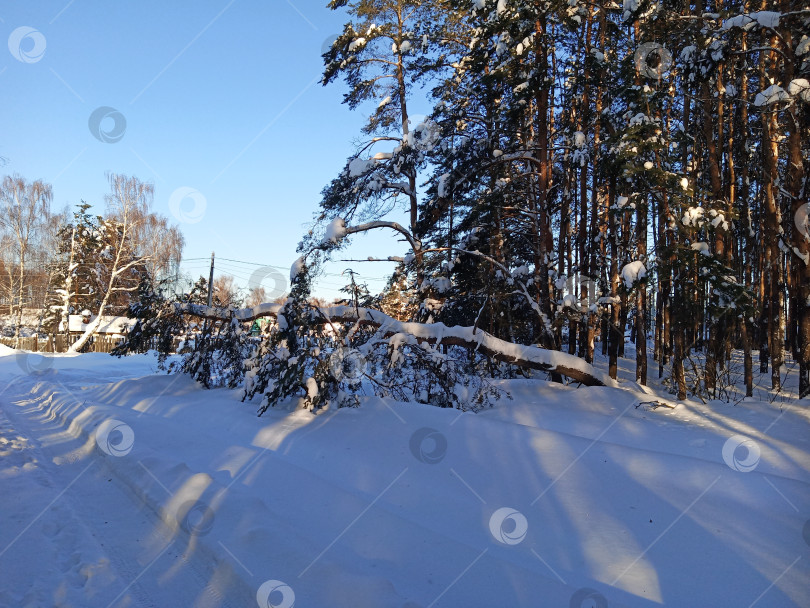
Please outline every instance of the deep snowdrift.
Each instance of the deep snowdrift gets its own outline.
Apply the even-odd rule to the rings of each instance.
[[[504,383],[514,398],[478,415],[368,398],[360,408],[312,413],[277,408],[256,419],[255,404],[240,403],[240,391],[202,390],[183,376],[154,375],[154,359],[144,355],[120,360],[101,354],[49,357],[0,352],[0,505],[5,519],[0,531],[0,606],[256,606],[258,592],[265,606],[427,607],[432,606],[810,606],[810,425],[806,402],[677,405],[652,409],[649,400],[675,404],[668,397],[616,388],[567,388],[537,380]]]

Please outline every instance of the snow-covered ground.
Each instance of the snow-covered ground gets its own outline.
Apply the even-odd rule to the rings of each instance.
[[[382,607],[596,607],[810,606],[810,402],[757,390],[759,401],[678,404],[662,391],[641,392],[628,381],[620,388],[569,388],[534,379],[503,382],[513,398],[479,414],[367,398],[360,408],[314,413],[274,408],[258,419],[255,404],[240,403],[240,391],[200,389],[185,376],[156,375],[151,355],[118,359],[101,354],[43,356],[0,350],[0,606],[183,607],[187,606]],[[652,409],[652,400],[675,406]]]

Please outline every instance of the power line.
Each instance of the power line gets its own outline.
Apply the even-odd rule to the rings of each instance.
[[[212,259],[198,257],[181,260],[180,265],[188,274],[198,274],[203,277],[204,270],[208,269],[209,261],[211,265],[211,284],[213,280],[213,272],[218,271],[222,274],[231,276],[235,279],[250,285],[257,272],[264,268],[274,270],[281,273],[284,278],[288,271],[287,267],[222,257],[216,258],[216,265]],[[336,283],[319,279],[316,284],[319,288],[336,291],[346,288],[346,283]],[[362,282],[383,282],[389,280],[390,276],[375,277],[365,276],[355,272],[356,277]],[[344,270],[344,273],[322,272],[319,277],[346,279]]]
[[[218,274],[231,276],[244,282],[249,284],[253,276],[249,277],[244,274],[234,271],[230,268],[227,267],[223,268],[220,265],[216,265],[215,272],[218,271]],[[336,283],[322,280],[317,282],[318,286],[340,289],[346,286],[346,284]],[[201,277],[204,274],[201,272],[207,268],[200,266],[195,269],[194,274],[199,273]],[[340,275],[332,275],[336,277]]]
[[[233,274],[240,272],[247,273],[249,269],[239,267],[234,265],[234,263],[270,268],[284,273],[288,272],[288,268],[279,266],[229,259],[231,258],[217,258],[217,268],[223,267]],[[374,281],[385,281],[389,279],[389,276],[369,276],[358,273],[355,275],[363,280]],[[190,258],[180,263],[184,265],[187,261],[200,260],[197,264],[189,264],[193,266],[207,267],[208,260],[204,258]],[[340,278],[344,276],[343,273],[336,273],[324,272],[321,276],[335,277]],[[218,262],[226,261],[231,263],[222,264]],[[244,276],[239,278],[245,278]]]

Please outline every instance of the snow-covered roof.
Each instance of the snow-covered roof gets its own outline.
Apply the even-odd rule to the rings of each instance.
[[[96,333],[105,334],[122,334],[129,330],[135,323],[135,319],[131,319],[123,316],[104,315]],[[96,315],[90,315],[90,323],[83,323],[83,315],[69,315],[69,332],[84,332],[88,327],[97,317]]]

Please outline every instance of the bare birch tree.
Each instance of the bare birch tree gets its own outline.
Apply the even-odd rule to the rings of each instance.
[[[15,339],[19,342],[23,308],[26,299],[26,292],[28,285],[27,266],[29,255],[40,228],[47,224],[52,196],[52,187],[41,180],[28,183],[23,177],[15,175],[5,177],[0,188],[0,229],[3,233],[4,274],[3,289],[8,299],[15,328]]]
[[[107,216],[102,222],[106,246],[105,255],[98,262],[99,274],[104,278],[105,290],[94,320],[90,323],[82,336],[70,348],[70,352],[78,352],[85,346],[101,324],[103,315],[114,297],[124,292],[132,292],[138,288],[137,271],[144,268],[152,256],[145,251],[138,252],[134,237],[142,228],[141,224],[148,216],[154,192],[154,185],[141,182],[138,178],[112,173],[108,175],[111,191],[107,198]]]

